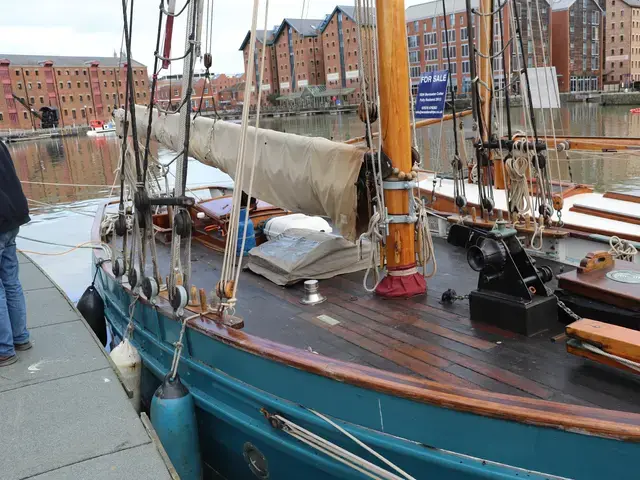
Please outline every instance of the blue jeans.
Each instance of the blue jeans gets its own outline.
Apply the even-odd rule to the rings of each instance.
[[[19,229],[4,233],[0,233],[0,356],[10,356],[15,354],[14,344],[26,343],[29,339],[29,333],[26,326],[27,320],[25,299],[18,275],[19,267],[15,240]]]

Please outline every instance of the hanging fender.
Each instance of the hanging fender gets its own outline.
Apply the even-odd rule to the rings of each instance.
[[[85,291],[77,304],[77,308],[100,341],[102,346],[104,347],[107,341],[106,323],[104,313],[104,302],[93,284],[91,284]]]

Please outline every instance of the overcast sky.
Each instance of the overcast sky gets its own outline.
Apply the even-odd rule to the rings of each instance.
[[[2,13],[0,17],[0,54],[37,54],[97,56],[112,56],[114,51],[120,52],[123,22],[121,0],[94,1],[78,0],[2,0]],[[250,26],[253,0],[217,0],[214,5],[213,36],[213,72],[238,73],[243,71],[242,56],[238,49]],[[150,71],[153,64],[153,52],[155,47],[159,0],[134,0],[134,17],[132,49],[134,58],[148,66]],[[302,0],[270,0],[268,23],[269,28],[280,23],[283,17],[302,18]],[[336,0],[306,0],[307,9],[303,18],[321,19],[335,8]],[[184,15],[177,19],[174,35],[172,57],[184,46]],[[405,0],[407,6],[424,3],[425,0]],[[182,67],[177,62],[170,73],[180,73]],[[258,22],[258,28],[262,28],[265,14],[261,13]],[[344,5],[354,5],[347,0],[340,3]],[[178,6],[183,5],[184,0],[177,0]],[[264,0],[259,1],[264,7]]]

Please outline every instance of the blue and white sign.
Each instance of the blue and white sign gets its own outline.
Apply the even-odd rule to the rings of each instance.
[[[439,118],[443,117],[448,81],[448,70],[428,72],[422,74],[418,88],[418,92],[415,109],[415,116],[422,119]]]

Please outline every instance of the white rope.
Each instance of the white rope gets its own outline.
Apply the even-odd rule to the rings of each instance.
[[[617,259],[632,262],[634,258],[637,253],[636,247],[630,242],[626,240],[622,239],[617,236],[612,236],[609,241],[610,245],[609,253],[613,255]]]
[[[515,212],[521,214],[531,209],[531,201],[529,187],[527,181],[527,173],[529,166],[529,158],[525,151],[520,147],[522,143],[527,141],[526,136],[522,142],[516,142],[512,151],[513,156],[505,161],[505,171],[510,183],[509,212]],[[518,135],[514,135],[514,142],[517,136]]]
[[[547,192],[546,183],[547,179],[540,167],[540,162],[536,161],[533,162],[537,175],[537,187],[536,191],[541,195],[541,199],[545,209],[551,201],[551,199],[547,198],[547,194],[551,195],[551,191]],[[530,0],[526,1],[528,31],[531,38],[536,38],[532,35],[533,29],[531,18]],[[544,110],[542,110],[542,128],[545,145],[548,145],[548,136],[547,131],[546,118],[544,114]],[[538,66],[536,50],[534,41],[532,40],[534,65],[536,76],[536,82],[539,86]],[[541,88],[538,88],[538,98],[541,107],[542,104],[542,95]],[[533,104],[529,107],[533,110]],[[540,26],[540,32],[542,32],[541,25]],[[530,89],[530,85],[526,86]],[[544,41],[543,43],[543,50],[544,48]],[[545,73],[545,80],[547,76]],[[548,176],[548,170],[546,172]]]
[[[411,80],[411,76],[409,76],[409,85],[410,101],[410,105],[412,136],[412,146],[417,149],[418,149],[416,129],[415,109],[413,92]],[[408,30],[407,23],[405,23],[405,38],[408,38]],[[407,49],[407,64],[410,65],[410,53]]]
[[[593,345],[586,342],[580,342],[580,347],[586,350],[596,354],[601,355],[622,364],[627,367],[637,372],[640,372],[640,363],[609,353]]]
[[[560,196],[563,197],[563,189],[560,165],[560,161],[557,148],[554,149],[555,158],[558,171],[558,178],[560,189]],[[551,123],[551,127],[554,143],[554,148],[558,145],[556,134],[554,115],[553,109],[549,105],[549,110]],[[535,2],[539,31],[542,32],[542,22],[538,2]],[[543,37],[542,46],[543,63],[545,67],[549,65],[547,62],[546,46]],[[557,82],[553,80],[552,84],[554,99],[559,97],[557,89]],[[545,74],[545,78],[546,88],[548,92],[550,92],[548,75]],[[548,144],[547,149],[548,151]]]
[[[362,51],[364,46],[362,42],[361,34],[362,24],[362,14],[364,11],[366,22],[371,21],[368,2],[364,8],[361,0],[356,0],[355,8],[357,29],[356,30],[356,37],[359,44],[358,50],[359,60],[361,66],[360,73],[360,80],[363,97],[366,123],[366,133],[368,138],[369,152],[374,155],[371,121],[369,114],[369,96],[374,101],[377,109],[378,117],[378,125],[381,125],[380,105],[378,91],[378,79],[377,64],[375,64],[375,53],[374,56],[374,68],[372,69],[367,65],[371,75],[370,81],[365,77],[364,60]],[[374,174],[376,200],[381,212],[381,217],[385,215],[385,203],[382,185],[381,168],[381,160],[379,154],[377,159],[378,167],[378,174]],[[367,22],[368,50],[369,56],[377,48],[374,46],[375,34],[371,36],[371,29]],[[378,152],[382,152],[382,132],[378,133]],[[373,94],[368,90],[373,89],[375,93],[375,101]]]
[[[357,471],[370,478],[378,480],[403,480],[402,478],[366,460],[331,442],[307,430],[279,415],[272,416],[283,424],[282,431],[286,433],[316,450],[321,452],[339,462]]]
[[[173,382],[177,373],[183,347],[184,347],[183,341],[187,323],[191,320],[195,318],[200,317],[203,313],[198,313],[182,319],[182,322],[179,338],[175,344],[174,355],[173,354],[172,365],[170,371],[170,378]]]
[[[361,447],[374,456],[392,468],[401,475],[408,480],[415,480],[415,478],[407,473],[399,467],[394,464],[383,456],[378,453],[364,443],[348,432],[340,426],[327,417],[322,414],[311,409],[308,410],[331,425],[343,434],[352,440]]]
[[[434,253],[435,251],[431,231],[429,227],[428,214],[426,209],[419,197],[414,197],[414,204],[418,205],[417,218],[417,228],[421,238],[420,247],[423,272],[424,279],[432,278],[437,272],[437,261]],[[432,266],[431,272],[427,273],[427,266],[430,262]]]
[[[524,132],[518,132],[514,133],[514,137],[521,135],[526,139],[528,138],[526,132],[533,130],[530,121],[529,110],[530,106],[528,101],[528,97],[523,91],[522,77],[519,74],[520,84],[519,88],[524,111]],[[515,53],[517,68],[517,72],[522,72],[523,68],[523,54],[521,49],[521,45],[519,41],[515,41]],[[510,24],[510,31],[513,32],[512,35],[517,35],[516,20],[516,10],[512,8],[512,4],[510,1],[509,6],[508,17]],[[531,178],[527,191],[529,207],[531,215],[535,220],[536,217],[531,192],[533,187],[532,180]],[[523,150],[530,156],[528,142],[525,142]],[[524,214],[526,212],[524,211],[518,213]],[[513,70],[513,65],[511,65],[511,69]]]
[[[236,167],[234,178],[235,182],[232,198],[232,209],[229,220],[227,238],[221,271],[220,282],[222,288],[218,289],[223,292],[225,285],[235,277],[235,257],[238,235],[242,189],[244,184],[245,156],[246,143],[248,134],[250,102],[245,101],[243,106],[240,141],[238,145]],[[255,50],[259,0],[254,0],[253,5],[252,21],[250,33],[250,46],[248,59],[254,58]],[[246,77],[248,80],[245,84],[244,98],[249,100],[251,93],[251,86],[255,68],[254,61],[249,61],[247,67],[247,73]],[[248,221],[248,211],[246,221]]]
[[[233,305],[236,301],[236,294],[238,287],[242,261],[244,253],[248,224],[250,222],[249,209],[250,205],[256,166],[259,157],[258,150],[258,142],[260,122],[260,117],[262,90],[262,79],[265,61],[267,41],[267,20],[269,5],[269,0],[266,0],[265,4],[264,23],[264,32],[262,53],[260,65],[260,85],[255,87],[258,88],[256,116],[253,151],[253,161],[251,169],[249,184],[247,191],[247,203],[245,206],[245,220],[242,238],[240,253],[237,261],[237,265],[233,287],[233,295],[229,302]]]
[[[382,220],[379,212],[375,212],[370,219],[367,232],[363,233],[359,238],[357,244],[358,254],[358,258],[361,258],[362,244],[366,238],[370,243],[370,249],[368,266],[363,279],[363,287],[367,292],[372,293],[376,290],[381,280],[379,269],[380,259],[380,243],[383,239],[380,226]],[[375,284],[372,288],[368,287],[368,278],[372,271],[374,275]]]

